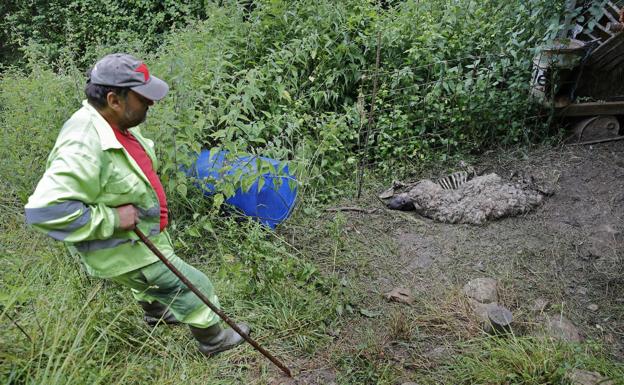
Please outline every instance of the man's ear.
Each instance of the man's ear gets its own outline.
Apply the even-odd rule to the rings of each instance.
[[[115,111],[120,111],[122,108],[122,98],[117,94],[113,92],[108,92],[107,97],[107,101],[108,107]]]

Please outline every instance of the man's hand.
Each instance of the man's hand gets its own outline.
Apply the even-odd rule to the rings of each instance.
[[[119,228],[123,230],[130,230],[134,229],[137,223],[139,223],[139,212],[131,203],[126,205],[120,206],[116,208],[118,212],[119,220]]]

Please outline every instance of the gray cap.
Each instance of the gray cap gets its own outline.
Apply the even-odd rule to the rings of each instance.
[[[99,60],[91,70],[88,76],[88,81],[94,84],[117,87],[127,87],[131,89],[135,92],[150,100],[160,100],[168,93],[169,87],[166,82],[150,74],[146,65],[142,62],[129,54],[115,53],[106,56]]]

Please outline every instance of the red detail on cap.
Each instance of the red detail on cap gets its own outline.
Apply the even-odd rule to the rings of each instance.
[[[141,63],[135,70],[135,72],[139,72],[143,74],[144,76],[144,81],[146,82],[149,80],[150,76],[149,71],[147,67],[144,63]]]

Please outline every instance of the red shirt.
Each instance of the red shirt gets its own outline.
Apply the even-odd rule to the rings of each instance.
[[[142,146],[130,132],[128,131],[123,132],[115,126],[111,125],[114,133],[117,139],[132,157],[146,176],[157,195],[160,206],[160,228],[161,232],[168,224],[168,212],[166,196],[161,182],[153,167],[152,162]]]

